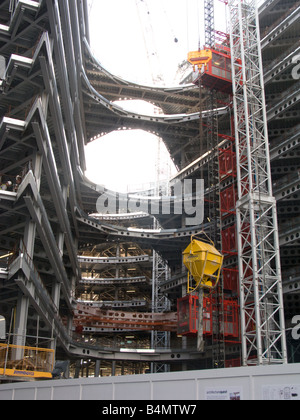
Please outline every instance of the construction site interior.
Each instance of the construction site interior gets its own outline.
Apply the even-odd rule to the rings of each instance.
[[[0,250],[0,381],[64,377],[108,376],[300,362],[300,344],[292,334],[294,317],[300,314],[300,88],[299,56],[300,4],[299,0],[270,0],[259,3],[258,16],[256,1],[228,0],[228,34],[219,32],[214,23],[214,0],[199,2],[205,16],[205,45],[193,52],[187,51],[186,71],[180,85],[175,87],[146,86],[124,80],[105,69],[91,52],[87,0],[0,0]],[[114,131],[136,129],[156,134],[164,143],[177,170],[176,175],[146,191],[115,192],[86,178],[85,146]],[[147,101],[160,110],[155,116],[126,110],[117,102],[125,99]],[[218,265],[202,280],[209,254]],[[204,255],[200,267],[190,268],[197,253]],[[104,156],[114,167],[114,155]],[[204,271],[197,282],[198,269]]]

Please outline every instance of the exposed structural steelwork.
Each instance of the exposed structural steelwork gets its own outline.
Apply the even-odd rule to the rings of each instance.
[[[239,264],[243,358],[244,365],[253,364],[286,363],[287,359],[280,258],[276,201],[273,194],[265,97],[257,2],[253,1],[244,2],[229,0],[230,18],[230,31],[232,66],[236,148],[237,152],[237,172],[238,200],[236,205],[237,213],[237,233]]]
[[[290,360],[297,361],[299,357],[298,344],[291,337],[292,320],[299,310],[300,233],[299,228],[299,78],[298,72],[300,15],[298,1],[270,0],[261,6],[257,17],[254,2],[230,2],[232,29],[231,51],[225,41],[211,52],[213,61],[199,95],[199,73],[193,83],[167,88],[134,84],[113,75],[90,53],[87,2],[83,0],[20,0],[16,2],[1,0],[0,5],[0,170],[2,187],[0,194],[0,313],[6,320],[6,333],[14,350],[9,356],[10,366],[26,362],[24,369],[32,369],[31,347],[55,350],[56,360],[69,360],[75,376],[94,369],[96,375],[159,371],[241,365],[241,342],[243,342],[243,364],[286,362],[284,327],[285,320]],[[155,191],[124,195],[113,192],[86,179],[85,145],[118,129],[141,129],[158,135],[163,140],[178,170],[167,195],[161,194],[159,204],[150,204]],[[214,227],[224,261],[221,279],[224,295],[204,297],[204,351],[197,353],[197,299],[194,295],[187,296],[187,273],[182,262],[182,254],[193,236],[203,231],[208,235],[212,230],[212,197],[218,195],[220,222]],[[193,181],[193,188],[202,176],[204,180],[204,223],[186,226],[186,218],[191,218],[187,206],[178,211],[175,188],[187,179]],[[162,113],[155,116],[126,111],[116,102],[124,98],[145,100],[160,108]],[[115,201],[116,211],[109,214],[96,214],[98,198]],[[250,51],[254,58],[244,49],[243,37],[252,42]],[[281,296],[280,263],[282,267],[284,311]],[[177,328],[177,300],[180,308],[180,332]],[[125,214],[118,213],[124,204],[132,211]],[[233,105],[231,71],[233,70],[235,101]],[[161,211],[166,203],[163,198],[168,201],[169,215]],[[271,157],[268,161],[267,122]],[[7,359],[0,353],[0,370]],[[211,89],[217,106],[210,105]],[[237,286],[239,259],[241,287]],[[219,173],[212,178],[211,168],[217,168]],[[266,92],[266,107],[263,101],[263,84]],[[262,61],[258,52],[261,35]],[[239,310],[242,315],[242,333],[241,337]],[[228,64],[232,52],[233,69]],[[259,18],[261,31],[254,24]],[[246,112],[246,106],[252,107],[253,113]],[[215,124],[212,132],[211,116]]]

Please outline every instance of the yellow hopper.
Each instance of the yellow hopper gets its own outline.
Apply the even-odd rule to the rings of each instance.
[[[183,253],[183,261],[189,272],[188,281],[188,289],[189,293],[198,288],[214,289],[218,285],[224,257],[217,251],[213,244],[208,243],[193,239],[190,244]],[[190,283],[190,274],[193,278],[195,283],[193,287]]]

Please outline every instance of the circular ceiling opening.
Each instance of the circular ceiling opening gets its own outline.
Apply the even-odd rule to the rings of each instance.
[[[92,182],[102,185],[114,191],[127,193],[128,192],[146,190],[154,186],[157,180],[162,181],[167,180],[176,173],[175,167],[165,146],[160,138],[154,135],[141,130],[120,130],[101,137],[86,146],[86,162],[87,170],[85,174]]]

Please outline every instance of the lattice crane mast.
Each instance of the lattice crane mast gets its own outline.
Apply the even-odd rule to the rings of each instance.
[[[237,157],[238,202],[236,206],[241,313],[243,362],[244,365],[254,364],[258,365],[287,363],[287,356],[280,259],[276,202],[273,196],[265,96],[258,9],[258,0],[228,0],[232,67],[234,115],[235,119],[235,137]]]
[[[276,202],[273,195],[266,110],[257,0],[228,0],[230,36],[230,48],[215,45],[215,51],[210,47],[189,54],[189,62],[199,69],[199,80],[208,87],[223,86],[223,90],[233,94],[238,196],[236,210],[241,316],[243,365],[255,365],[287,363],[287,355],[279,245]]]

